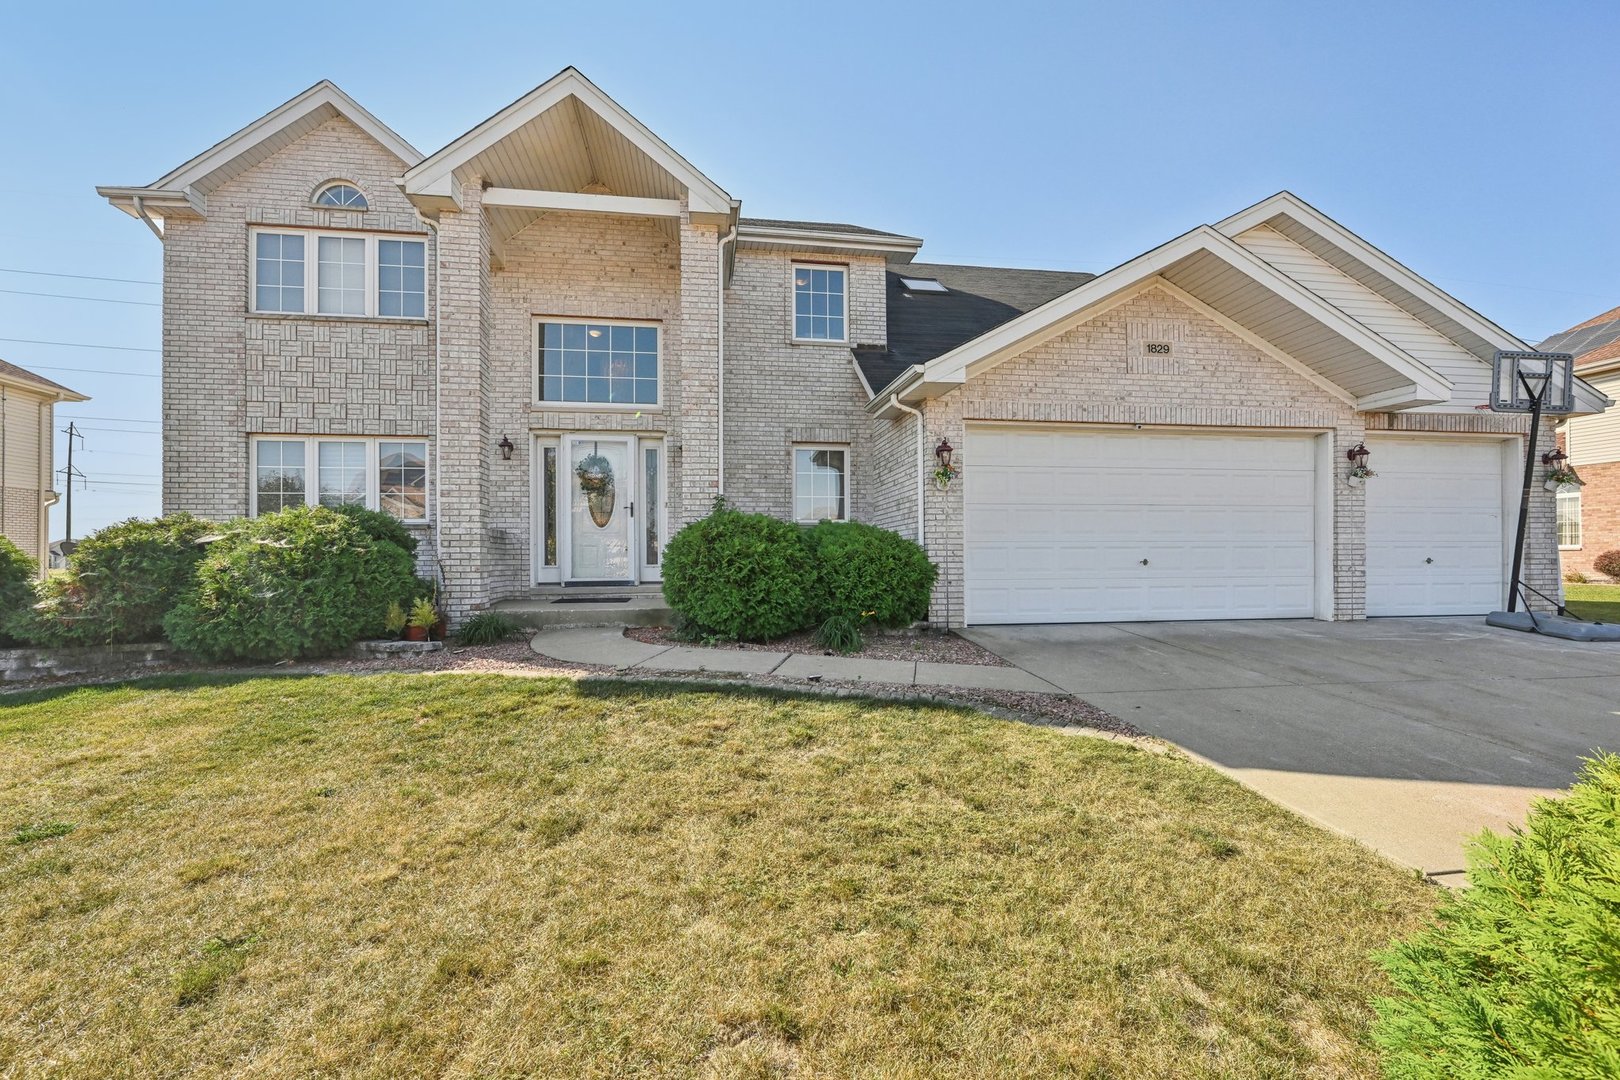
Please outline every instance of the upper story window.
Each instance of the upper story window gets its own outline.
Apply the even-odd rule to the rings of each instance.
[[[305,231],[283,232],[254,230],[251,240],[252,261],[251,308],[254,312],[334,315],[355,317],[424,318],[426,310],[426,241],[365,234]]]
[[[329,183],[320,188],[312,201],[314,205],[321,207],[347,209],[364,211],[368,209],[367,198],[352,184],[342,181]]]
[[[653,406],[659,403],[660,342],[658,325],[575,321],[539,321],[536,333],[536,402],[585,402],[611,406],[636,405]]]
[[[794,264],[793,269],[793,339],[797,341],[821,341],[842,342],[847,340],[846,315],[847,268],[812,264]]]

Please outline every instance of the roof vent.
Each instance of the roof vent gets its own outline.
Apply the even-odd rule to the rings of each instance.
[[[906,291],[916,293],[944,293],[950,290],[936,279],[903,277],[899,278]]]

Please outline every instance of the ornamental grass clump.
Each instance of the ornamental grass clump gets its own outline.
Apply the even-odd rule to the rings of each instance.
[[[395,543],[375,540],[352,518],[322,507],[297,507],[228,524],[197,567],[195,583],[164,621],[169,637],[179,648],[209,659],[272,660],[327,655],[384,630],[393,604],[413,601],[419,589],[410,554]]]
[[[1379,1018],[1373,1035],[1386,1054],[1385,1075],[1402,1080],[1505,1077],[1592,1080],[1620,1076],[1620,756],[1607,754],[1587,762],[1578,781],[1563,798],[1538,800],[1522,830],[1509,837],[1484,832],[1470,851],[1469,888],[1449,895],[1438,911],[1438,924],[1394,946],[1380,957],[1398,994],[1375,1003]]]

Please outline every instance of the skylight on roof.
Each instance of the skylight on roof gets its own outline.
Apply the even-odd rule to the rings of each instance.
[[[919,292],[940,293],[949,292],[948,288],[936,279],[901,277],[900,279],[905,289],[910,292]]]

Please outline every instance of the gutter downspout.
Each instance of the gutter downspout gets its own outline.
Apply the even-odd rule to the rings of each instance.
[[[137,215],[160,241],[163,240],[163,233],[145,209],[143,197],[135,194],[132,198],[133,205]]]
[[[441,426],[442,403],[442,259],[439,226],[417,210],[417,218],[432,232],[435,257],[433,334],[434,340],[434,418],[431,439],[433,446],[433,493],[431,517],[434,576],[439,585],[444,585],[440,539],[442,476],[442,448],[438,444]]]
[[[725,252],[727,244],[734,242],[737,235],[737,227],[735,222],[728,233],[719,239],[717,246],[717,369],[718,378],[717,393],[717,438],[718,442],[717,463],[717,495],[725,496],[725,375],[724,362],[725,340],[725,309],[726,271]]]
[[[924,500],[925,488],[924,473],[926,466],[926,440],[924,418],[921,411],[900,401],[897,394],[891,394],[889,405],[915,416],[917,421],[917,473],[916,502],[917,506],[916,531],[916,540],[919,546],[924,546]]]

